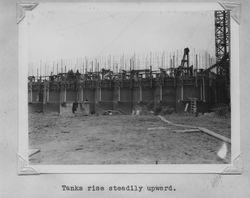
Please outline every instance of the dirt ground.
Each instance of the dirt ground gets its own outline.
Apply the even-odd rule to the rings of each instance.
[[[227,144],[227,155],[225,159],[221,159],[216,155],[223,143],[222,141],[200,132],[186,133],[175,133],[174,130],[182,128],[166,124],[157,117],[152,115],[142,116],[121,115],[111,116],[96,115],[88,116],[79,116],[75,115],[69,116],[60,116],[55,113],[46,114],[40,113],[29,114],[29,147],[40,149],[40,152],[30,157],[30,164],[157,164],[206,164],[229,163],[231,153],[229,144]],[[230,138],[230,119],[205,116],[196,117],[184,115],[174,114],[165,118],[176,123],[181,123],[203,127],[207,128]],[[159,127],[166,127],[166,129],[154,130],[148,130],[148,128]]]

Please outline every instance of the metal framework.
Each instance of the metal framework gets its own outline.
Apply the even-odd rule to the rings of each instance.
[[[228,10],[218,10],[220,11],[215,11],[215,39],[216,57],[216,62],[219,62],[226,54],[230,52],[230,11]]]

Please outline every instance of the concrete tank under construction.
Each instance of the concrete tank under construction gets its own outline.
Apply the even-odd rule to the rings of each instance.
[[[64,113],[66,108],[70,112],[73,103],[84,104],[88,104],[90,109],[90,113],[96,113],[105,110],[116,110],[129,115],[135,107],[150,104],[155,106],[160,103],[174,108],[176,112],[181,112],[185,110],[205,112],[209,110],[213,105],[226,102],[230,104],[230,97],[226,91],[228,74],[222,73],[217,74],[213,72],[213,68],[222,68],[225,72],[229,66],[229,56],[225,56],[222,60],[206,70],[200,69],[196,69],[189,65],[189,49],[185,47],[183,58],[179,67],[175,68],[161,69],[157,71],[152,71],[152,67],[151,69],[123,71],[119,73],[114,73],[113,71],[103,69],[99,72],[90,72],[83,74],[71,71],[49,76],[48,79],[29,77],[28,90],[29,111],[50,112]]]

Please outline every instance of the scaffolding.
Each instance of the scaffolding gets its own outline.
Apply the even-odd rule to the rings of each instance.
[[[216,58],[216,62],[217,62],[221,61],[224,56],[228,53],[230,52],[230,11],[228,10],[218,10],[220,11],[215,11],[215,40]]]

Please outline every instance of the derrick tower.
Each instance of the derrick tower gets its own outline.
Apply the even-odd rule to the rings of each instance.
[[[230,11],[228,10],[218,10],[220,11],[215,11],[215,46],[216,58],[216,62],[217,62],[221,61],[224,56],[230,52]]]

